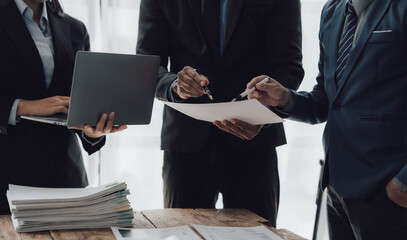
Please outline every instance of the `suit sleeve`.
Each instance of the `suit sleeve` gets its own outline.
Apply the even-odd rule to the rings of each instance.
[[[169,101],[168,90],[173,82],[177,77],[177,75],[168,71],[167,67],[168,63],[168,59],[170,55],[171,41],[170,27],[162,11],[158,0],[142,0],[140,7],[139,29],[138,36],[137,48],[136,50],[138,54],[144,54],[157,55],[161,57],[161,65],[159,69],[157,89],[156,90],[156,97],[161,100]]]
[[[16,98],[8,96],[0,86],[0,134],[5,135],[7,135],[8,131],[9,119],[11,110]],[[5,47],[0,44],[0,66],[7,66],[4,63],[7,61],[6,56],[4,49],[4,48]],[[7,85],[7,81],[11,81],[11,79],[6,79],[5,74],[4,76],[3,70],[2,72],[0,68],[0,82],[1,86],[3,86]]]
[[[11,110],[15,100],[15,98],[4,96],[2,93],[0,96],[0,134],[7,135],[8,133],[8,125]],[[5,81],[2,79],[0,79],[0,82]]]
[[[90,45],[90,39],[86,26],[81,22],[83,34],[83,41],[85,44],[84,43],[85,48],[84,51],[89,51],[91,50]]]
[[[270,69],[268,72],[272,77],[288,88],[297,90],[304,76],[304,71],[302,67],[302,38],[301,15],[301,8],[299,0],[281,0],[276,2],[272,12],[269,14],[267,34],[269,58],[268,65]]]
[[[291,101],[293,101],[292,109],[289,116],[289,119],[308,123],[313,124],[321,123],[326,121],[328,116],[328,109],[329,105],[325,90],[324,83],[324,57],[325,53],[323,44],[321,42],[323,33],[320,31],[319,35],[320,45],[320,54],[319,61],[318,65],[319,73],[316,79],[317,83],[313,88],[312,92],[298,92],[291,90]],[[321,16],[321,25],[324,17],[324,9]]]

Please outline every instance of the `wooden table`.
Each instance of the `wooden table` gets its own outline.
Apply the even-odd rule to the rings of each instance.
[[[286,240],[305,240],[305,239],[287,230],[281,229],[276,230],[275,228],[271,227],[268,221],[250,211],[243,209],[161,209],[157,210],[146,210],[135,213],[135,228],[162,228],[193,224],[216,226],[247,227],[263,225],[267,227],[274,232]],[[115,238],[112,232],[109,228],[103,229],[69,230],[55,230],[32,233],[17,233],[14,229],[9,215],[0,215],[0,240],[79,240],[83,239],[90,240],[114,240]]]

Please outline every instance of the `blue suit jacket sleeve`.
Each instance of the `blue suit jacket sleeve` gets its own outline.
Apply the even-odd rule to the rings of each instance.
[[[295,103],[292,107],[292,111],[290,112],[289,119],[308,123],[313,124],[325,122],[327,120],[328,112],[328,101],[324,86],[324,48],[322,44],[320,44],[320,55],[318,67],[319,69],[319,73],[317,77],[317,83],[311,92],[296,92],[290,89],[291,93],[292,101]]]

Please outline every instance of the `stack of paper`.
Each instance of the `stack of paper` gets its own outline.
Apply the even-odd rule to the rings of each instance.
[[[119,183],[115,183],[91,188],[41,188],[12,185],[10,184],[7,194],[14,226],[17,232],[31,232],[47,230],[64,229],[101,228],[116,226],[131,226],[133,218],[133,211],[127,198],[129,194],[126,183]]]

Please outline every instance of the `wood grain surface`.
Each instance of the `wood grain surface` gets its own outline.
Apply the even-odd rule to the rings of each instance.
[[[159,209],[157,210],[145,210],[135,213],[134,228],[163,228],[195,224],[213,226],[248,227],[263,225],[267,227],[285,240],[307,240],[285,229],[276,229],[270,226],[269,222],[265,219],[257,215],[250,211],[243,209]],[[31,233],[17,233],[14,229],[10,215],[0,215],[0,240],[86,240],[114,240],[115,238],[112,232],[109,228],[97,229],[67,230],[54,230]]]

